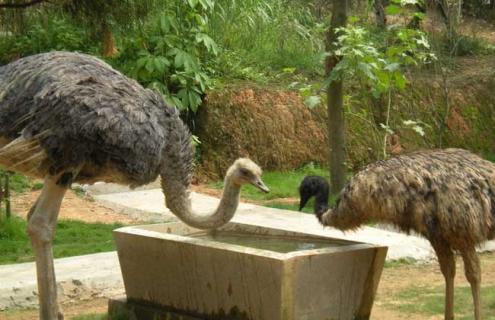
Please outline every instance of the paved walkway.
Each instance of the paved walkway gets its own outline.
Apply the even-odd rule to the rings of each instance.
[[[317,221],[314,216],[291,211],[267,208],[251,204],[241,203],[233,221],[247,224],[280,228],[291,231],[299,231],[321,235],[329,235],[338,238],[389,246],[387,259],[396,259],[409,257],[418,260],[428,260],[433,258],[433,252],[428,242],[421,238],[376,228],[364,227],[355,232],[343,233],[337,230],[329,228],[323,228]],[[115,252],[112,252],[60,259],[56,259],[55,265],[61,302],[98,296],[113,297],[124,293],[118,260]],[[143,188],[139,190],[131,191],[123,187],[117,188],[110,185],[98,184],[88,189],[97,201],[104,205],[126,214],[138,217],[145,221],[161,222],[174,221],[177,219],[165,208],[163,195],[160,189]],[[37,306],[35,266],[33,262],[20,264],[0,266],[0,311],[7,308]],[[193,208],[202,212],[208,212],[214,209],[218,203],[218,199],[197,193],[192,193]],[[493,243],[485,249],[491,249],[495,247]]]

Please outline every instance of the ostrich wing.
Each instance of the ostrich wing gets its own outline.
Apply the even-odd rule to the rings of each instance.
[[[102,61],[87,55],[63,52],[49,52],[20,59],[0,69],[0,137],[9,142],[22,137],[22,157],[32,156],[32,151],[28,151],[27,146],[37,147],[37,153],[41,153],[36,162],[51,173],[59,172],[72,167],[84,167],[81,176],[102,174],[103,168],[112,168],[132,184],[138,185],[156,178],[159,172],[162,151],[167,139],[167,129],[172,122],[180,121],[176,110],[165,105],[162,98],[155,93],[142,87],[135,81],[124,76]]]

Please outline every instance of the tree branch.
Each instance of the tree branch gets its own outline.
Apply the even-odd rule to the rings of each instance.
[[[18,3],[0,3],[0,8],[24,8],[28,7],[33,6],[46,1],[47,0],[32,0],[28,2]]]

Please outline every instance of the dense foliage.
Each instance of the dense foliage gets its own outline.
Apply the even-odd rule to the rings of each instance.
[[[112,65],[146,86],[160,91],[168,102],[189,113],[191,119],[203,102],[207,91],[238,81],[247,80],[265,84],[270,83],[300,92],[309,107],[320,106],[325,86],[323,60],[327,54],[325,47],[325,34],[331,15],[329,2],[321,0],[174,0],[170,1],[146,0],[107,1],[41,0],[38,5],[15,9],[2,8],[2,4],[25,3],[21,0],[0,0],[0,65],[22,56],[53,50],[79,51],[101,56]],[[381,1],[385,4],[386,25],[382,26],[376,21],[373,2],[350,1],[351,25],[340,33],[340,55],[344,58],[332,75],[346,74],[349,89],[345,97],[346,112],[374,125],[370,132],[378,137],[394,131],[394,127],[408,127],[421,134],[424,127],[437,125],[439,131],[445,130],[445,124],[421,124],[419,120],[407,118],[387,124],[386,115],[389,106],[388,95],[407,86],[409,72],[424,68],[423,61],[434,54],[438,59],[427,67],[432,74],[443,75],[446,69],[450,69],[455,56],[495,54],[495,46],[476,34],[460,30],[461,17],[489,17],[494,11],[494,1],[463,0],[462,6],[456,6],[456,1],[444,1],[444,7],[435,7],[432,1],[412,0]],[[108,40],[106,54],[102,50],[102,44]],[[361,105],[361,101],[367,101],[371,111]],[[392,103],[391,112],[397,111]],[[106,30],[107,38],[101,35]]]

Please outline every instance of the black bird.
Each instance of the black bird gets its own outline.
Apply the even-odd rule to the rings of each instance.
[[[301,211],[311,197],[315,196],[314,213],[319,216],[328,210],[328,204],[330,187],[326,179],[320,176],[306,176],[301,183],[299,187],[300,202],[299,211]]]

